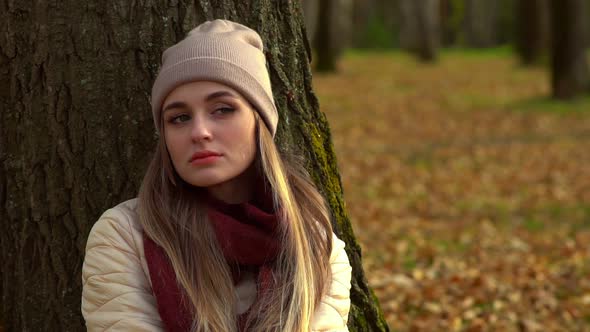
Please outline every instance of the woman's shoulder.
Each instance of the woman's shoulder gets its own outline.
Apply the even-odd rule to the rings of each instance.
[[[332,250],[330,258],[330,262],[332,262],[337,259],[338,256],[345,252],[346,243],[337,236],[336,233],[332,232]]]
[[[122,202],[115,206],[104,211],[92,228],[91,233],[92,234],[98,230],[124,232],[135,235],[142,232],[142,227],[139,220],[138,205],[138,198],[134,198],[126,201]]]
[[[144,253],[143,234],[142,228],[137,207],[137,199],[135,198],[123,202],[105,211],[95,223],[90,232],[86,245],[86,255],[85,260],[90,261],[102,257],[110,257],[111,262],[115,259],[121,259],[121,261],[126,261],[131,260],[137,262],[147,277],[147,264]]]
[[[315,312],[314,317],[311,323],[311,331],[348,331],[347,327],[348,316],[350,309],[350,296],[352,267],[351,267],[345,250],[346,244],[334,233],[332,233],[333,246],[330,261],[332,277],[330,284],[327,290]]]
[[[101,330],[148,331],[162,331],[162,324],[157,313],[157,306],[151,290],[151,283],[143,249],[143,239],[137,211],[137,200],[133,199],[121,203],[116,206],[105,211],[93,226],[88,237],[82,271],[82,296],[81,309],[89,331]]]
[[[132,249],[137,256],[141,256],[142,242],[142,229],[137,208],[137,198],[133,198],[106,210],[95,223],[92,228],[88,237],[86,248],[86,253],[96,247],[102,247],[106,245],[118,248],[124,248]]]
[[[120,223],[131,223],[139,225],[138,200],[137,198],[133,198],[120,203],[113,207],[108,209],[102,214],[97,222],[104,219],[111,219]]]

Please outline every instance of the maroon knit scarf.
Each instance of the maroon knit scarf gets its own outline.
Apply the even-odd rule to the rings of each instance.
[[[273,208],[272,199],[267,191],[257,190],[256,199],[248,203],[236,204],[228,204],[210,197],[207,198],[209,219],[215,232],[218,242],[227,262],[230,266],[235,286],[240,280],[240,271],[246,267],[253,267],[258,268],[257,284],[257,299],[272,286],[272,264],[278,253],[280,245],[277,239],[276,233],[278,224]],[[192,309],[189,305],[190,301],[184,292],[180,290],[170,261],[161,247],[160,247],[143,232],[144,250],[152,284],[152,289],[157,301],[158,310],[167,332],[182,332],[189,331],[193,320]],[[250,309],[238,317],[238,331],[245,331],[245,322]]]

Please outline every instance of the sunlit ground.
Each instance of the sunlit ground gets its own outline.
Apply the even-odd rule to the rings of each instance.
[[[350,53],[340,62],[340,72],[335,75],[314,74],[314,87],[330,123],[344,186],[346,203],[363,253],[365,272],[379,299],[386,318],[393,331],[590,331],[590,97],[568,104],[548,101],[549,77],[544,68],[522,69],[512,55],[505,51],[479,53],[452,51],[443,54],[437,65],[422,65],[402,53]]]

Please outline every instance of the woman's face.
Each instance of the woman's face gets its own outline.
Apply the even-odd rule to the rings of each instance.
[[[162,115],[165,142],[175,169],[181,178],[189,184],[200,187],[210,187],[234,181],[251,165],[256,155],[254,110],[246,100],[234,89],[219,83],[207,81],[198,81],[182,85],[173,90],[163,102]]]

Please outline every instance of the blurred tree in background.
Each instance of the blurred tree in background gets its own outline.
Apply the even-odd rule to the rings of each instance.
[[[588,2],[585,0],[551,0],[552,36],[552,50],[551,71],[553,96],[560,99],[569,99],[577,95],[590,92],[590,76],[586,51],[587,45],[588,23]]]
[[[440,41],[440,0],[424,0],[420,1],[408,0],[399,0],[400,16],[400,28],[399,32],[400,36],[400,47],[413,53],[422,61],[431,62],[436,60],[436,54]]]
[[[549,0],[521,0],[517,2],[516,14],[518,25],[516,44],[516,50],[520,56],[521,62],[525,65],[529,65],[538,62],[541,56],[549,50],[550,44],[550,33]]]
[[[323,71],[335,71],[338,58],[346,47],[359,48],[399,48],[413,54],[422,61],[435,61],[440,48],[488,48],[506,46],[512,47],[523,65],[540,63],[545,55],[551,55],[550,73],[555,98],[567,98],[588,92],[587,48],[590,41],[590,8],[590,0],[565,1],[539,0],[419,0],[325,0],[321,1],[303,0],[307,27],[317,53],[317,69]]]
[[[319,1],[302,0],[302,6],[304,14],[304,20],[307,38],[312,44],[315,37],[315,33],[318,27],[319,2]],[[322,25],[325,26],[325,24]]]
[[[318,1],[302,0],[308,40],[309,39],[316,52],[315,68],[319,71],[336,71],[336,59],[341,55],[345,48],[349,48],[352,40],[352,32],[353,24],[352,20],[353,0],[330,0]]]
[[[333,13],[337,13],[336,7],[339,0],[324,0],[319,2],[318,14],[317,16],[322,25],[320,29],[316,29],[311,43],[316,51],[317,56],[315,64],[316,64],[316,70],[322,72],[336,71],[336,60],[338,53],[336,48],[337,38],[334,34],[336,22],[336,18]]]
[[[464,28],[465,42],[466,46],[478,48],[488,47],[492,47],[497,45],[499,31],[498,27],[499,9],[499,1],[479,0],[465,0],[464,7]]]
[[[440,0],[440,15],[441,37],[441,46],[446,47],[452,46],[456,43],[458,36],[458,31],[457,27],[460,23],[461,19],[457,14],[459,11],[455,8],[455,4],[458,1],[448,0]]]
[[[511,45],[515,43],[516,37],[518,15],[517,14],[517,6],[521,0],[497,0],[499,8],[498,7],[497,30],[497,35],[496,46],[507,45]]]

